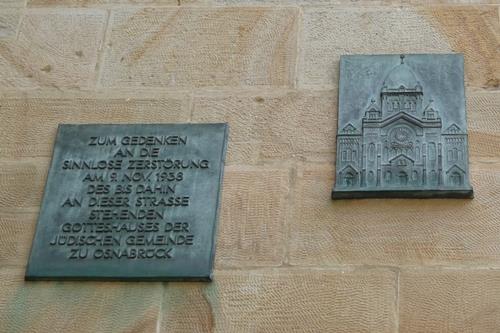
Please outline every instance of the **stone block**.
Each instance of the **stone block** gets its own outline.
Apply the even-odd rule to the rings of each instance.
[[[13,209],[13,208],[28,211],[36,211],[40,206],[47,173],[50,160],[47,158],[37,158],[18,161],[13,160],[11,161],[0,160],[0,209],[6,208]]]
[[[6,266],[4,265],[26,267],[37,220],[37,212],[25,212],[5,209],[3,207],[0,212],[0,266]]]
[[[43,93],[31,93],[24,96],[17,94],[10,96],[0,97],[0,112],[3,116],[0,125],[0,132],[4,134],[0,144],[0,156],[16,158],[30,156],[51,157],[58,123],[155,123],[182,122],[189,122],[189,97],[185,95],[170,96],[164,93],[150,93],[146,92],[133,94],[117,92],[107,93]]]
[[[195,96],[194,102],[193,121],[200,122],[214,122],[221,121],[230,123],[230,137],[227,163],[249,163],[254,164],[260,161],[271,160],[303,159],[314,160],[333,160],[334,143],[336,124],[337,93],[333,91],[312,92],[302,91],[283,91],[285,92],[234,94],[206,95]]]
[[[475,192],[475,199],[376,199],[331,201],[330,196],[334,175],[333,167],[329,165],[307,165],[299,169],[297,174],[296,187],[292,192],[292,197],[297,199],[292,204],[295,208],[288,242],[290,250],[290,264],[295,265],[312,265],[316,266],[342,264],[393,265],[466,265],[500,267],[500,226],[497,222],[500,215],[500,173],[497,164],[485,163],[472,163],[471,168],[471,177]]]
[[[302,270],[286,269],[272,270],[228,271],[216,271],[214,283],[207,285],[169,284],[165,290],[163,303],[161,332],[264,332],[321,332],[334,331],[340,333],[367,332],[395,332],[395,294],[396,290],[395,273],[385,270],[336,271],[321,269]]]
[[[7,38],[15,38],[16,33],[18,24],[21,17],[22,9],[20,8],[7,8],[2,10],[0,13],[0,40]],[[0,9],[2,6],[0,3]]]
[[[44,333],[123,332],[151,333],[156,330],[162,295],[162,287],[160,283],[149,283],[63,282],[23,282],[24,271],[19,269],[5,268],[0,271],[0,332]]]
[[[469,149],[471,163],[480,160],[498,163],[500,158],[499,148],[500,146],[500,93],[496,92],[470,92],[467,96],[467,112],[469,135]]]
[[[437,271],[417,270],[403,271],[400,276],[400,295],[399,299],[400,315],[400,332],[412,333],[433,332],[497,332],[500,325],[500,271],[494,270],[461,270],[450,269]]]
[[[277,266],[282,265],[285,249],[287,205],[286,200],[289,188],[289,169],[269,168],[227,167],[225,171],[216,254],[216,267],[234,266],[238,267],[249,266]]]
[[[27,0],[3,0],[1,1],[0,2],[0,8],[23,8],[25,5],[25,1]]]
[[[292,86],[294,82],[298,17],[298,10],[293,8],[230,8],[220,7],[214,8],[182,7],[180,8],[148,8],[113,11],[110,23],[111,27],[110,37],[106,47],[104,69],[100,81],[104,87],[116,87],[133,86],[181,88],[212,87],[273,86]]]
[[[17,40],[0,40],[0,88],[14,88],[21,89],[50,87],[62,89],[87,89],[95,86],[98,53],[104,33],[104,29],[106,18],[106,12],[98,10],[86,11],[79,10],[63,11],[32,11],[28,10],[23,18]]]
[[[91,7],[95,6],[104,7],[115,7],[131,5],[134,6],[140,5],[149,6],[170,6],[193,5],[200,5],[209,3],[209,0],[27,0],[27,5],[30,7]]]
[[[500,31],[498,19],[498,8],[494,6],[449,6],[407,7],[306,7],[304,13],[304,24],[301,37],[302,41],[298,77],[300,87],[321,86],[336,86],[338,82],[339,63],[340,55],[345,54],[430,53],[448,53],[453,52],[464,53],[466,83],[469,87],[498,89],[500,68],[497,48]]]

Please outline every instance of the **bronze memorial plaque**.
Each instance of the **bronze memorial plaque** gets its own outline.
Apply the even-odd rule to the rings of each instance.
[[[31,280],[71,279],[76,280],[211,280],[215,246],[217,217],[228,129],[227,124],[161,124],[97,125],[60,125],[58,131],[51,165],[25,278]]]
[[[342,56],[340,62],[339,102],[335,185],[332,194],[333,199],[388,197],[423,198],[470,198],[474,195],[469,180],[468,145],[465,102],[463,56],[458,54],[417,54],[413,55],[358,55]]]

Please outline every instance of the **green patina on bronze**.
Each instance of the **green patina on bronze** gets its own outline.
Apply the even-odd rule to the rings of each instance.
[[[158,281],[181,280],[211,280],[215,246],[216,227],[228,128],[227,124],[140,124],[136,125],[60,125],[55,146],[36,232],[25,278],[29,280],[67,279],[86,280],[143,280]]]
[[[473,192],[469,179],[468,145],[463,74],[463,56],[458,54],[418,54],[414,55],[362,55],[342,56],[340,66],[339,105],[335,188],[332,194],[332,199],[401,197],[408,198],[472,198]]]

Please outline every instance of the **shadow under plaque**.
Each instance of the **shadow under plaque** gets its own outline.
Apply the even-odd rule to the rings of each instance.
[[[354,55],[342,56],[340,62],[339,102],[336,165],[336,181],[332,195],[332,199],[371,198],[473,198],[473,191],[469,179],[468,146],[465,101],[463,56],[459,54],[411,54],[407,55]]]
[[[228,131],[228,124],[157,124],[97,125],[60,125],[58,131],[40,213],[25,277],[26,280],[123,280],[152,281],[190,280],[210,281],[212,277],[218,212]]]

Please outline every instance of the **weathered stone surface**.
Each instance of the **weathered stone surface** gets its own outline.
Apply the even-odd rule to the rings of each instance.
[[[69,332],[131,332],[146,333],[155,332],[162,294],[162,288],[160,283],[119,283],[41,282],[34,283],[23,281],[23,271],[16,269],[1,269],[0,274],[0,332],[9,332],[37,333],[44,332],[64,333]]]
[[[235,266],[239,267],[248,266],[277,266],[282,263],[285,249],[286,220],[289,173],[288,169],[267,168],[227,167],[225,171],[216,256],[216,267]]]
[[[209,0],[27,0],[27,5],[30,7],[79,7],[102,6],[108,7],[109,6],[135,5],[156,6],[178,6],[182,5],[205,4],[209,3]]]
[[[25,3],[25,0],[3,0],[1,1],[0,2],[0,8],[20,8],[24,7]]]
[[[37,210],[40,206],[45,181],[50,160],[47,158],[38,158],[34,159],[28,159],[20,161],[0,161],[0,208],[18,208],[32,210]]]
[[[177,9],[178,0],[0,0],[0,257],[0,332],[96,332],[285,331],[396,332],[398,324],[401,332],[495,332],[498,327],[499,287],[497,271],[479,271],[479,267],[500,268],[499,242],[500,152],[500,95],[498,91],[498,0],[180,0],[180,4],[215,6]],[[231,125],[224,196],[218,233],[217,268],[213,284],[170,283],[163,294],[158,284],[76,283],[26,283],[22,281],[58,123],[143,123],[192,121],[199,122],[228,120]],[[476,191],[474,200],[366,200],[333,204],[330,199],[335,147],[338,58],[343,53],[460,52],[465,54],[471,179]],[[395,274],[377,269],[342,273],[328,266],[349,263],[387,266],[412,265],[415,271],[402,270],[399,302],[396,298]],[[451,266],[442,274],[427,265]],[[26,3],[29,8],[21,24],[17,24]],[[287,90],[296,86],[318,92]],[[108,13],[110,17],[106,42],[104,38]],[[254,266],[276,266],[281,266],[256,270]],[[401,318],[394,313],[399,303]],[[290,268],[288,264],[306,266]]]
[[[209,330],[217,332],[259,332],[263,331],[282,332],[322,332],[334,330],[336,332],[394,332],[396,328],[393,319],[395,315],[395,275],[392,271],[378,270],[346,271],[277,269],[271,270],[237,271],[216,271],[214,281],[211,285],[169,284],[165,290],[162,311],[162,332],[205,332]]]
[[[401,0],[402,5],[403,4],[416,5],[429,5],[429,6],[442,4],[443,5],[465,5],[488,4],[498,4],[498,0]]]
[[[334,142],[336,125],[335,110],[337,102],[337,93],[332,91],[314,92],[306,92],[286,91],[274,93],[230,94],[195,96],[193,116],[193,121],[200,122],[207,122],[224,121],[230,124],[230,139],[228,151],[228,163],[254,163],[265,160],[303,159],[314,160],[333,160]]]
[[[469,86],[498,88],[499,66],[497,48],[499,38],[498,15],[498,8],[494,6],[474,7],[456,7],[436,6],[417,8],[405,7],[399,8],[377,7],[348,8],[342,7],[316,7],[306,8],[304,14],[304,26],[302,36],[303,43],[301,57],[299,64],[299,86],[336,86],[338,82],[338,62],[341,54],[418,53],[440,53],[459,52],[465,54],[465,66],[466,82]]]
[[[219,8],[215,9],[188,7],[179,9],[167,8],[148,8],[116,11],[112,13],[110,39],[107,44],[104,68],[101,78],[102,84],[107,87],[140,86],[185,87],[292,86],[294,82],[297,20],[298,10],[293,8]]]
[[[500,215],[500,172],[496,164],[479,163],[471,165],[471,179],[477,191],[474,200],[452,199],[441,200],[435,199],[398,199],[342,200],[333,203],[328,200],[334,171],[330,165],[308,165],[299,169],[295,189],[291,196],[297,199],[288,242],[291,265],[367,264],[392,265],[428,265],[449,264],[488,265],[500,268],[500,226],[497,222]]]
[[[397,5],[401,3],[401,0],[211,0],[215,3],[221,5],[246,5],[250,4],[255,5],[275,5],[282,6],[299,5],[301,6],[316,5],[364,5],[362,6],[370,5],[393,4]]]
[[[174,283],[166,284],[163,299],[160,328],[159,332],[165,333],[174,332],[214,332],[215,321],[216,319],[210,301],[205,294],[205,290],[209,286],[205,283],[195,283]]]
[[[452,269],[439,271],[421,270],[415,270],[403,271],[400,276],[400,295],[399,299],[400,315],[400,332],[484,332],[497,332],[500,325],[500,271],[494,270],[468,270],[462,271]]]
[[[17,158],[23,156],[51,156],[58,123],[154,123],[185,122],[190,120],[188,95],[169,96],[164,93],[144,92],[138,95],[127,93],[96,93],[92,94],[66,93],[32,93],[25,97],[19,95],[0,98],[0,113],[4,115],[0,124],[0,132],[3,133],[3,138],[0,142],[0,156]]]
[[[22,21],[18,38],[14,41],[8,40],[0,41],[0,87],[31,88],[43,87],[70,88],[87,88],[94,85],[96,73],[97,54],[103,35],[106,16],[105,11],[85,11],[74,10],[61,12],[41,11],[27,11]]]
[[[500,30],[499,7],[495,6],[482,6],[473,7],[469,6],[443,7],[435,7],[429,6],[420,10],[435,28],[445,35],[450,45],[455,52],[459,52],[464,53],[466,73],[465,71],[466,83],[470,86],[498,90],[500,86],[500,66],[498,45],[500,44]]]
[[[337,86],[339,79],[338,75],[340,54],[368,54],[391,53],[401,54],[418,53],[450,52],[451,48],[443,35],[428,23],[423,16],[408,8],[366,7],[362,8],[330,7],[305,8],[304,17],[304,25],[302,34],[303,48],[299,65],[299,84],[303,86],[318,85]]]
[[[7,8],[2,10],[0,13],[0,40],[4,38],[14,38],[16,34],[17,27],[21,16],[21,12],[22,12],[20,8]],[[0,3],[0,9],[2,6]]]
[[[473,162],[479,159],[497,163],[499,162],[500,132],[499,120],[500,118],[500,93],[494,92],[478,92],[474,93],[469,93],[467,97],[469,140],[470,160]]]
[[[4,265],[25,267],[31,246],[37,218],[37,212],[22,212],[10,211],[4,208],[0,209],[0,266],[6,266]]]
[[[246,5],[250,4],[255,5],[298,5],[302,6],[319,5],[348,5],[361,7],[387,5],[426,5],[449,4],[498,4],[498,0],[210,0],[213,2],[220,5]]]

